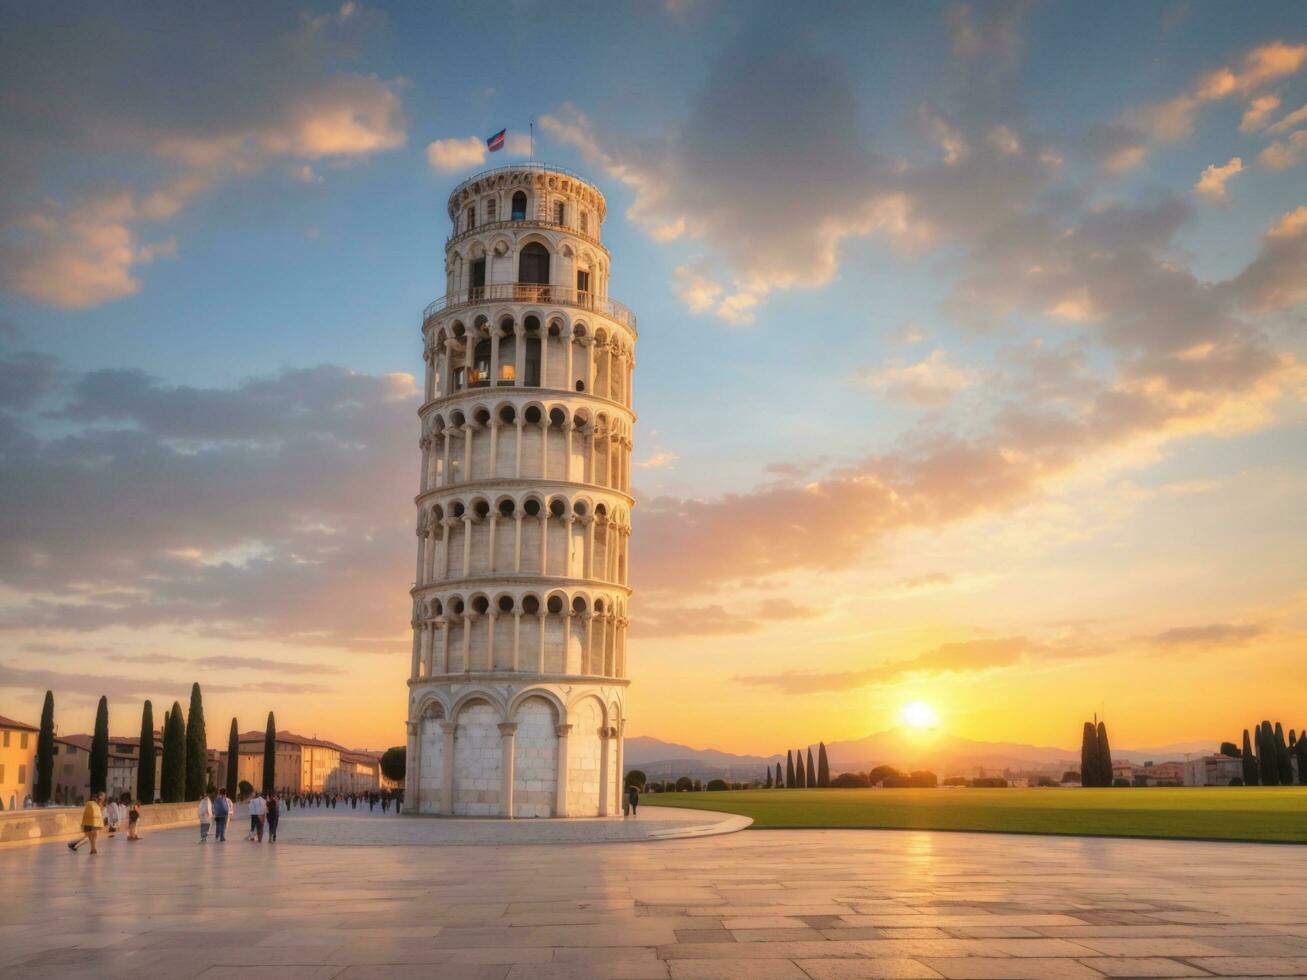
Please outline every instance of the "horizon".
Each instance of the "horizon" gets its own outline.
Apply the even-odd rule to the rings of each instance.
[[[1120,746],[1232,741],[1263,717],[1302,729],[1300,674],[1307,612],[1307,7],[1113,6],[1087,20],[1074,4],[734,7],[670,0],[661,4],[516,10],[510,31],[490,12],[395,2],[249,6],[215,21],[191,11],[45,6],[11,12],[0,59],[0,307],[0,714],[35,726],[50,688],[60,731],[91,732],[98,696],[109,697],[111,727],[139,735],[142,700],[163,711],[200,682],[211,729],[276,712],[278,728],[378,750],[405,743],[422,360],[421,311],[443,291],[448,192],[474,173],[530,158],[577,171],[605,194],[613,296],[638,316],[628,734],[749,755],[760,742],[850,741],[893,728],[910,708],[956,738],[1054,747],[1077,742],[1083,719],[1104,713]],[[485,138],[507,128],[504,150],[488,152]],[[567,70],[541,70],[541,50]]]

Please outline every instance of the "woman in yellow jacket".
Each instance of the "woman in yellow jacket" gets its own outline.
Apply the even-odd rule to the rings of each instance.
[[[92,855],[98,854],[97,845],[97,838],[99,830],[104,824],[102,807],[106,798],[104,793],[99,793],[91,798],[87,803],[83,811],[82,824],[83,835],[76,840],[68,844],[70,851],[76,852],[79,845],[84,841],[90,841],[90,851]]]

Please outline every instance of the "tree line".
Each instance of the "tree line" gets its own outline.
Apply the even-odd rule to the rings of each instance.
[[[1298,785],[1307,785],[1307,729],[1300,734],[1293,729],[1288,730],[1287,742],[1282,722],[1271,723],[1268,719],[1251,729],[1243,729],[1242,749],[1229,742],[1222,743],[1220,753],[1228,757],[1240,759],[1242,764],[1242,785],[1261,786],[1292,785],[1295,780],[1294,765],[1296,761]]]
[[[162,751],[156,749],[153,704],[148,698],[143,703],[137,759],[136,799],[144,803],[155,802],[158,781],[158,801],[166,803],[193,801],[217,789],[209,782],[207,768],[207,737],[200,684],[194,683],[185,717],[178,701],[163,713],[161,731]],[[54,794],[55,709],[53,691],[46,690],[37,744],[33,801],[38,806],[48,805]],[[89,791],[92,796],[107,792],[110,750],[108,697],[99,697],[89,757]],[[262,793],[275,791],[276,733],[274,713],[269,710],[265,735]],[[237,719],[232,717],[229,736],[225,790],[232,799],[238,795],[239,736]]]

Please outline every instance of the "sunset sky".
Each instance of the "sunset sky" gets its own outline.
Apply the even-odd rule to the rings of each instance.
[[[0,13],[0,712],[35,724],[46,687],[55,690],[61,732],[90,731],[97,696],[109,695],[115,734],[135,734],[144,697],[169,706],[200,680],[215,745],[233,713],[253,729],[275,708],[279,726],[361,747],[402,742],[419,454],[420,311],[442,291],[446,195],[465,176],[525,156],[528,118],[536,117],[536,158],[584,172],[607,194],[613,295],[638,313],[630,733],[748,753],[862,736],[897,724],[904,704],[924,700],[958,736],[1075,746],[1083,718],[1105,709],[1118,747],[1232,737],[1263,717],[1307,725],[1307,4],[784,4],[651,1],[584,4],[221,5],[26,4]],[[482,139],[505,126],[509,148],[487,157]]]

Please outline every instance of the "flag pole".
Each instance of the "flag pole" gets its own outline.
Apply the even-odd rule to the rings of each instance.
[[[529,122],[529,130],[530,158],[530,162],[534,163],[534,118],[532,115]]]

